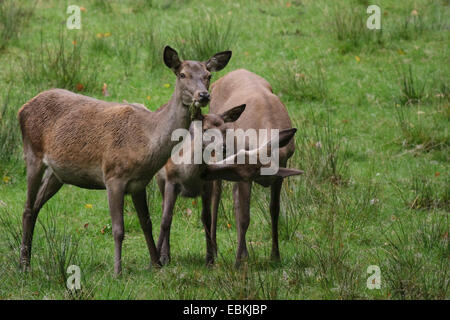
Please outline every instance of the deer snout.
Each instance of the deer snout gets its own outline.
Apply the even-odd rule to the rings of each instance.
[[[203,91],[198,94],[199,98],[199,102],[207,104],[210,100],[210,95],[207,91]]]

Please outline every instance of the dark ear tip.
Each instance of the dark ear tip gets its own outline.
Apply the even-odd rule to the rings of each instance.
[[[296,131],[297,133],[297,128],[291,128],[289,129],[281,130],[280,133],[286,133],[287,135],[291,135],[291,136],[295,135]]]

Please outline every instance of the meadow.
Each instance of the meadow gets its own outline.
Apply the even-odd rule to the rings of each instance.
[[[450,4],[449,0],[357,0],[259,0],[255,1],[171,0],[130,0],[22,1],[0,0],[0,299],[449,299],[450,263],[449,231],[450,193],[449,26]],[[123,276],[113,277],[114,246],[105,191],[90,191],[67,185],[41,209],[35,232],[30,272],[24,273],[19,270],[22,213],[26,197],[25,169],[17,111],[27,101],[43,90],[58,87],[109,101],[139,102],[153,110],[168,101],[173,91],[175,76],[163,65],[162,50],[165,44],[177,49],[183,59],[202,60],[219,51],[231,49],[234,55],[227,67],[213,76],[213,81],[232,70],[245,68],[266,78],[286,106],[296,127],[296,151],[288,166],[304,170],[305,175],[286,179],[283,187],[279,230],[281,262],[270,262],[271,235],[270,231],[269,190],[258,186],[253,187],[250,225],[247,235],[250,258],[239,270],[233,267],[237,243],[230,182],[225,185],[218,220],[218,258],[213,268],[204,265],[205,246],[200,199],[178,199],[171,233],[172,261],[160,270],[149,266],[149,257],[142,231],[130,197],[125,202],[125,237],[123,249]],[[158,237],[161,215],[161,196],[153,180],[147,188],[154,238]],[[67,266],[77,264],[82,271],[81,290],[73,292],[66,288]],[[81,6],[81,30],[69,30],[66,26],[68,4]],[[381,7],[381,30],[368,30],[366,9],[371,3]],[[380,267],[381,289],[367,288],[368,267],[373,265]]]

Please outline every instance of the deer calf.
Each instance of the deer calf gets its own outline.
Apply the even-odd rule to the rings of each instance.
[[[154,175],[167,161],[176,142],[171,140],[172,131],[179,128],[188,128],[191,121],[190,105],[206,106],[209,101],[209,88],[211,73],[223,69],[231,57],[231,51],[218,53],[206,62],[192,61],[180,61],[176,51],[167,46],[164,50],[164,62],[177,76],[174,92],[169,101],[154,113],[138,105],[107,102],[59,89],[44,91],[26,103],[17,113],[22,133],[24,154],[27,170],[27,198],[23,215],[23,235],[20,256],[20,262],[26,270],[30,263],[33,232],[40,208],[66,183],[89,189],[107,189],[115,248],[114,273],[121,274],[121,254],[124,235],[123,207],[125,194],[131,194],[147,244],[152,263],[158,266],[159,257],[152,235],[152,225],[148,210],[145,188]]]

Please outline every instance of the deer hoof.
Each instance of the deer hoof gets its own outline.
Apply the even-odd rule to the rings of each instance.
[[[210,266],[214,265],[214,257],[212,256],[207,256],[206,259],[206,266]]]
[[[170,256],[166,255],[161,255],[160,257],[160,261],[161,265],[165,265],[169,263],[170,261]]]

